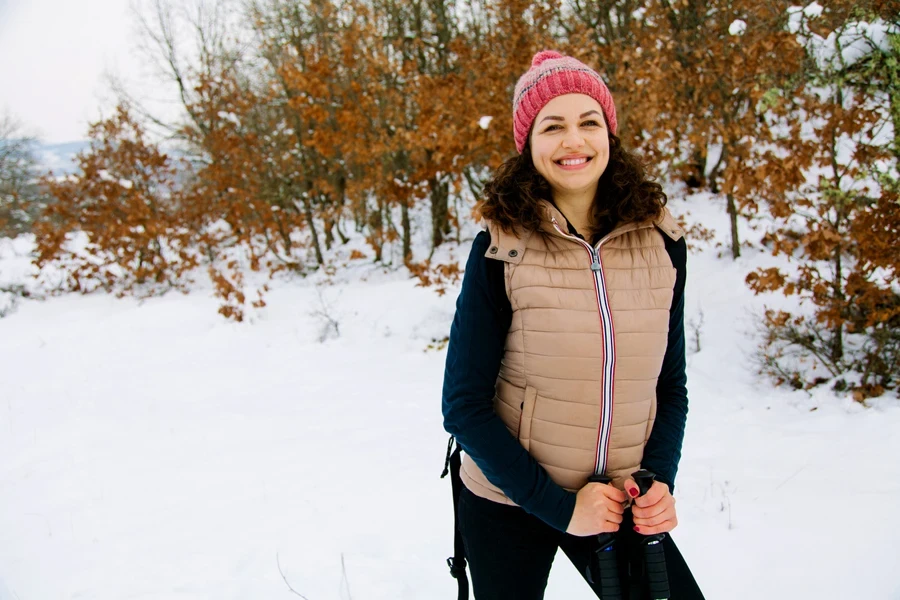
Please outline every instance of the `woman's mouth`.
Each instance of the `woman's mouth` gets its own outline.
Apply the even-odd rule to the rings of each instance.
[[[554,162],[563,169],[568,170],[577,170],[585,167],[593,157],[583,156],[579,157],[565,158]]]

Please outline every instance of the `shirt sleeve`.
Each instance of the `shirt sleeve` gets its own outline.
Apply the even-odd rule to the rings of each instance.
[[[531,456],[511,434],[493,408],[493,399],[508,330],[511,323],[511,308],[503,286],[503,263],[484,257],[491,240],[488,232],[481,232],[475,239],[467,264],[451,330],[443,384],[442,407],[445,429],[456,438],[460,446],[474,461],[488,479],[518,505],[560,531],[565,531],[574,512],[575,496],[552,481],[545,469]]]
[[[668,252],[676,271],[676,279],[670,315],[667,347],[656,389],[657,399],[657,413],[651,434],[643,454],[642,467],[656,473],[657,479],[667,484],[673,494],[676,475],[680,459],[688,408],[685,347],[684,312],[684,293],[686,277],[687,250],[684,238],[674,242],[664,235]]]

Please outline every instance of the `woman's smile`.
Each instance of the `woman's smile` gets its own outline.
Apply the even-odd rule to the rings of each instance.
[[[565,170],[578,170],[586,167],[593,157],[582,155],[578,155],[576,156],[569,156],[554,162],[561,168]]]

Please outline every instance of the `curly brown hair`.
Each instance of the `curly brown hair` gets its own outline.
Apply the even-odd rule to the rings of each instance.
[[[610,155],[608,164],[600,178],[593,206],[593,230],[609,230],[617,224],[659,219],[667,200],[661,185],[649,179],[639,158],[625,149],[616,135],[609,134]],[[542,219],[538,200],[552,201],[550,184],[534,167],[528,140],[522,153],[502,163],[483,190],[484,198],[478,209],[482,216],[497,223],[503,230],[510,232],[522,230],[531,231],[538,230]]]

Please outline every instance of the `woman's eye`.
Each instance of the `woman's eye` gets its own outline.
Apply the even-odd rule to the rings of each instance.
[[[582,122],[581,125],[583,127],[601,127],[602,125],[599,121],[593,119]],[[561,124],[552,124],[544,129],[544,133],[565,129]]]

